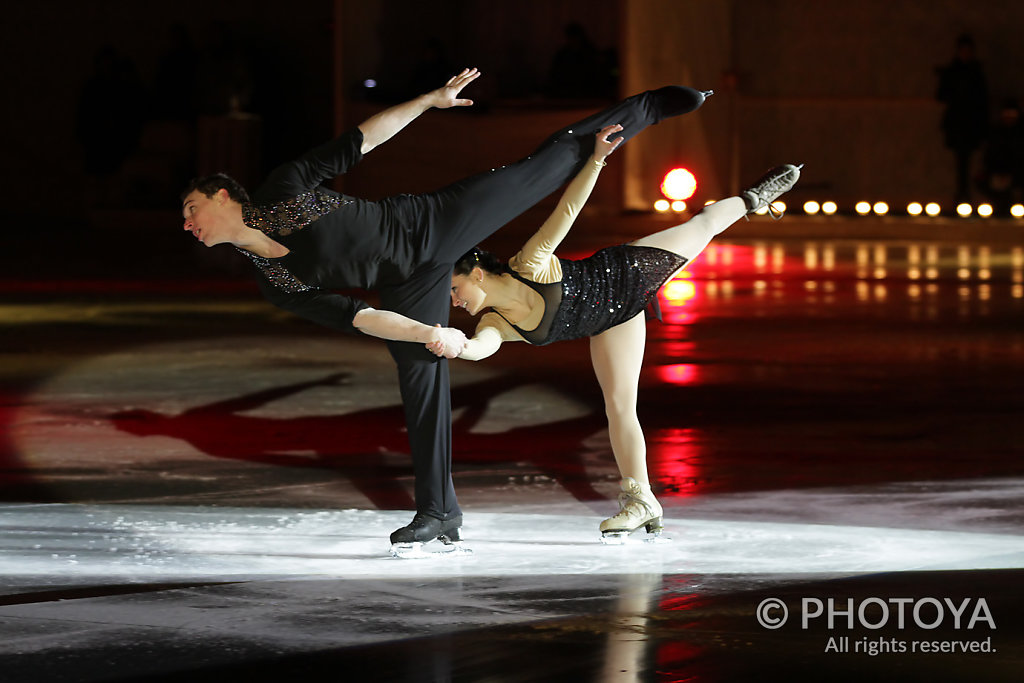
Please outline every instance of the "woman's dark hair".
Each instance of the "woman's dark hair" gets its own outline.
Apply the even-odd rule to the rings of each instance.
[[[251,201],[247,192],[242,185],[228,175],[221,173],[213,174],[193,179],[181,194],[182,202],[192,192],[197,190],[210,199],[219,189],[225,189],[232,200],[241,203],[247,203]]]
[[[457,260],[454,266],[453,274],[458,275],[469,275],[474,267],[481,267],[484,271],[494,275],[499,275],[509,270],[506,264],[493,254],[475,247]]]

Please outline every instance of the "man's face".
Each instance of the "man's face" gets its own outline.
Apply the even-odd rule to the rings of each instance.
[[[212,246],[230,241],[229,237],[228,204],[229,199],[226,190],[220,189],[211,197],[207,197],[198,190],[194,190],[184,199],[182,212],[184,220],[184,230],[191,232],[194,236],[206,246]]]

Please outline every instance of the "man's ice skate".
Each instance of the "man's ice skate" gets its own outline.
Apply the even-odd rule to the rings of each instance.
[[[471,554],[472,550],[462,545],[460,529],[462,524],[462,515],[444,521],[422,513],[417,513],[410,524],[397,530],[391,534],[391,556],[404,559],[415,559],[435,557],[452,554],[461,555]],[[441,545],[435,545],[428,548],[423,547],[435,540],[441,541]]]
[[[653,494],[648,484],[641,484],[629,476],[621,481],[621,491],[618,496],[620,507],[619,513],[601,523],[602,542],[606,544],[624,544],[630,535],[644,527],[649,535],[646,541],[655,542],[664,540],[661,535],[663,530],[662,522],[663,510]]]
[[[766,209],[770,216],[778,221],[785,211],[773,204],[777,198],[791,189],[799,179],[803,165],[783,164],[768,171],[750,188],[740,193],[747,205],[748,213],[754,213]]]

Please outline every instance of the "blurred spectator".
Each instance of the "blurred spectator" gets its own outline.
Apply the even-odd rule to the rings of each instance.
[[[250,59],[231,23],[217,20],[208,27],[209,37],[199,63],[199,109],[201,114],[220,115],[249,111],[253,92],[253,75]]]
[[[954,153],[956,181],[956,201],[969,201],[969,168],[973,154],[980,146],[986,135],[989,118],[987,85],[981,64],[976,58],[974,40],[965,34],[958,37],[954,59],[950,64],[937,69],[939,82],[935,98],[946,105],[941,124],[945,137],[945,145]]]
[[[1024,123],[1021,119],[1021,108],[1016,98],[1008,98],[1002,102],[996,121],[990,133],[983,155],[983,167],[979,178],[978,189],[993,205],[994,211],[1007,216],[1011,204],[1021,200],[1024,192]]]
[[[601,51],[594,46],[582,25],[575,21],[564,26],[564,43],[556,52],[550,65],[545,93],[549,98],[562,99],[615,98],[614,72],[617,67],[614,51]]]
[[[193,121],[198,113],[196,101],[196,84],[198,64],[198,55],[190,35],[183,24],[175,24],[168,30],[167,45],[158,60],[155,77],[155,117],[166,120]]]
[[[137,149],[149,108],[147,92],[133,62],[108,45],[100,48],[94,56],[94,70],[81,91],[76,114],[76,137],[82,147],[85,173],[90,179],[89,196],[95,206],[108,206],[119,203],[122,198],[116,179],[125,161]]]

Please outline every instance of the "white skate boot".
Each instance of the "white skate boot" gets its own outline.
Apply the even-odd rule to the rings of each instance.
[[[620,507],[619,513],[601,523],[602,542],[608,544],[623,544],[630,534],[644,527],[653,540],[659,539],[663,529],[662,522],[663,510],[653,494],[648,484],[641,484],[629,476],[621,480],[621,491],[618,496]]]
[[[748,208],[748,214],[767,208],[768,213],[772,218],[778,220],[785,212],[773,204],[777,198],[791,189],[799,179],[803,165],[783,164],[768,171],[750,188],[740,193]]]

